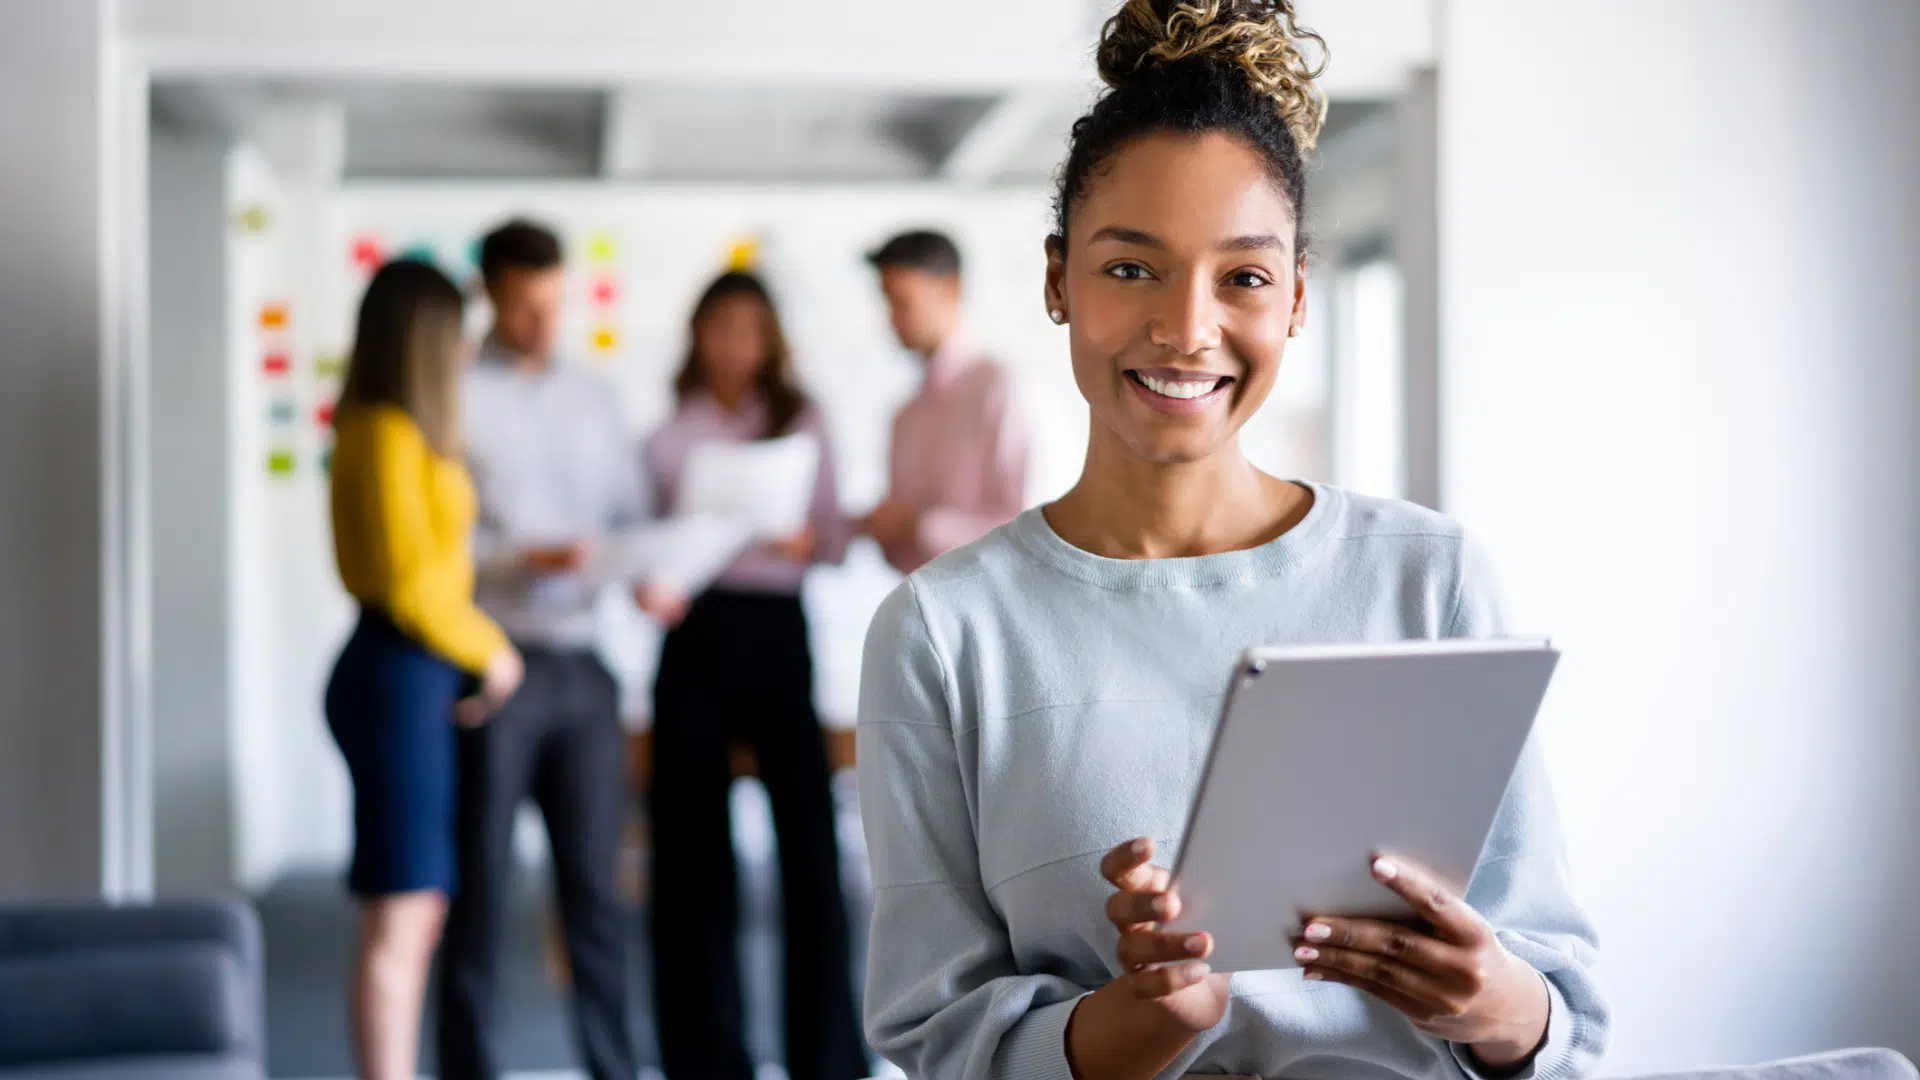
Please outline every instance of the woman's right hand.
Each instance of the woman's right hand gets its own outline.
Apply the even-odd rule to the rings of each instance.
[[[524,678],[524,662],[517,650],[509,644],[499,649],[490,657],[482,674],[479,693],[458,703],[456,707],[456,722],[463,727],[478,727],[509,700],[519,688]]]
[[[1203,932],[1169,932],[1158,928],[1181,912],[1179,894],[1170,886],[1170,870],[1152,865],[1154,842],[1145,836],[1112,849],[1100,862],[1102,876],[1118,890],[1107,900],[1106,915],[1120,932],[1116,955],[1123,973],[1080,1002],[1067,1029],[1067,1051],[1075,1076],[1087,1080],[1153,1076],[1170,1064],[1195,1036],[1221,1022],[1228,1006],[1230,975],[1212,972],[1204,960],[1212,951],[1212,936]]]

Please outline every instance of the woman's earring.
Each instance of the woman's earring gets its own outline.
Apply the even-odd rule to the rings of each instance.
[[[1298,337],[1303,329],[1298,324],[1290,326],[1288,337]]]
[[[1057,325],[1061,325],[1065,323],[1066,319],[1066,315],[1064,311],[1058,308],[1054,308],[1049,310],[1049,315],[1052,321]]]

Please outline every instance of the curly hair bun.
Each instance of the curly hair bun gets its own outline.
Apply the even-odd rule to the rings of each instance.
[[[1326,115],[1327,97],[1315,82],[1326,66],[1326,44],[1318,34],[1298,26],[1294,0],[1127,0],[1123,9],[1104,24],[1097,53],[1098,70],[1104,83],[1118,91],[1159,67],[1195,61],[1235,66],[1253,88],[1273,100],[1302,152],[1313,150]],[[1311,41],[1318,62],[1310,62],[1303,47]]]

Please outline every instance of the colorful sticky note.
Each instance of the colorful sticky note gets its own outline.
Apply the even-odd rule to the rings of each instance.
[[[726,262],[727,270],[737,272],[751,271],[758,263],[760,245],[758,240],[753,238],[746,238],[733,242],[729,248]]]
[[[612,352],[617,348],[619,339],[617,330],[610,326],[603,326],[596,329],[591,336],[590,340],[592,348],[596,351],[602,353]]]
[[[317,377],[330,379],[343,377],[346,373],[347,361],[345,357],[335,354],[325,354],[316,358],[314,362],[314,372]]]
[[[272,331],[283,330],[287,328],[289,321],[289,313],[285,304],[277,301],[270,301],[262,305],[259,314],[259,324],[262,329]]]
[[[282,351],[269,354],[262,359],[262,366],[264,373],[270,376],[285,376],[291,372],[291,357]]]
[[[330,402],[324,402],[315,407],[315,422],[322,427],[331,427],[333,422],[335,410],[334,404]]]
[[[270,409],[270,418],[273,423],[283,425],[292,423],[297,413],[292,402],[285,400],[280,400],[273,403]]]
[[[613,305],[618,300],[619,288],[617,279],[609,274],[596,278],[589,287],[589,298],[594,305],[604,307]]]
[[[277,449],[269,453],[267,464],[268,471],[271,475],[284,477],[292,475],[295,469],[295,456],[291,450]]]
[[[333,461],[333,449],[329,447],[322,452],[320,459],[320,469],[324,475],[330,475]]]
[[[258,234],[268,230],[272,222],[272,214],[264,204],[252,203],[242,208],[237,212],[235,220],[239,227],[247,233]]]
[[[364,234],[354,239],[351,246],[351,260],[362,272],[370,274],[378,269],[385,261],[385,248],[378,237],[368,234]]]
[[[588,258],[595,264],[602,265],[613,262],[617,258],[618,248],[616,239],[610,231],[601,231],[590,237],[587,247]]]

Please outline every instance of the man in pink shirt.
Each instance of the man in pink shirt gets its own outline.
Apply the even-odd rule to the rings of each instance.
[[[961,261],[956,245],[942,233],[919,231],[898,235],[868,257],[879,273],[893,328],[903,346],[923,357],[926,369],[922,388],[895,416],[892,433],[888,493],[883,503],[858,523],[859,531],[877,540],[888,562],[903,573],[910,573],[939,555],[974,540],[1015,517],[1025,506],[1028,444],[1007,373],[961,335]]]

